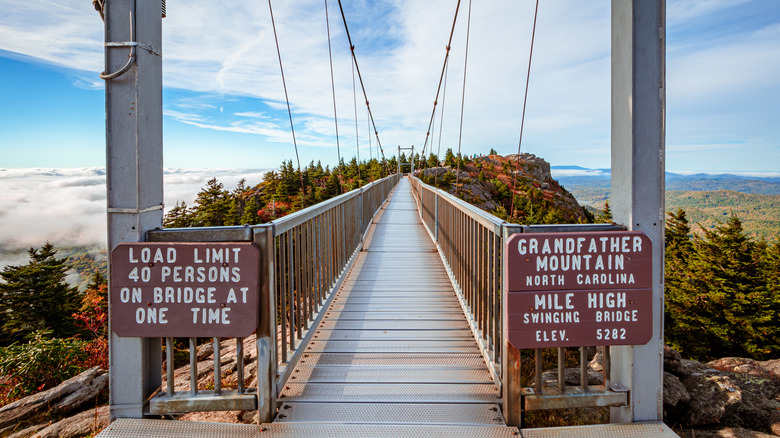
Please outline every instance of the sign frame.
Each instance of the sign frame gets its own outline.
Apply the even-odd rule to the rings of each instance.
[[[505,240],[503,262],[506,275],[503,286],[507,340],[517,349],[559,347],[577,347],[585,345],[643,345],[651,340],[653,327],[652,308],[652,242],[644,233],[633,231],[543,233],[514,233]]]
[[[245,337],[258,330],[260,319],[260,249],[251,242],[129,242],[118,244],[111,253],[111,328],[116,335],[122,337]]]

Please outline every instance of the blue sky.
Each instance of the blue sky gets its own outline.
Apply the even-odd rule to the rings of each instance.
[[[667,171],[778,171],[780,162],[780,3],[776,0],[667,0]],[[168,17],[163,20],[165,166],[177,168],[270,168],[294,156],[267,7],[264,2],[220,2],[195,0],[168,2]],[[97,75],[103,68],[103,24],[88,0],[0,1],[0,119],[0,168],[100,167],[105,165],[104,85]],[[523,145],[523,150],[543,157],[554,165],[575,165],[594,168],[609,167],[609,17],[610,1],[543,1],[540,7]],[[358,0],[343,2],[369,98],[386,155],[393,154],[396,145],[422,147],[455,6],[455,0]],[[463,153],[487,152],[491,147],[506,155],[516,151],[533,7],[532,0],[474,3],[463,119]],[[273,4],[302,163],[317,159],[328,165],[337,161],[323,1],[289,0]],[[335,0],[331,1],[330,15],[342,156],[353,157],[359,145],[361,159],[377,152],[369,148],[366,116],[362,96],[358,96],[358,139],[356,143],[351,66],[348,47]],[[441,146],[457,148],[462,86],[466,15],[463,7],[453,43]],[[440,118],[436,118],[434,143],[437,147]]]

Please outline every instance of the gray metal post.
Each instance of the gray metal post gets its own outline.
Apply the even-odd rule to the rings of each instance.
[[[508,325],[506,300],[502,298],[501,313],[502,331],[503,335],[501,341],[503,345],[501,356],[502,387],[501,385],[503,411],[506,423],[511,426],[521,427],[522,423],[522,388],[520,375],[521,363],[521,355],[519,350],[510,344],[506,335],[508,331]],[[498,251],[503,251],[504,242],[513,234],[522,232],[523,228],[519,225],[504,223],[502,227],[502,244]],[[508,277],[505,266],[501,266],[502,274],[501,291],[508,290]]]
[[[163,204],[162,122],[162,58],[157,51],[161,46],[161,0],[112,0],[105,5],[106,73],[119,72],[128,62],[131,50],[135,51],[135,61],[125,74],[106,81],[106,123],[108,246],[111,251],[118,243],[144,241],[146,231],[162,226]],[[110,409],[112,418],[139,418],[143,416],[144,402],[161,385],[161,347],[159,339],[118,337],[111,331],[109,356],[110,376]],[[139,44],[133,50],[129,43],[134,41]]]
[[[615,222],[626,225],[627,229],[646,233],[653,243],[653,337],[647,345],[629,347],[612,347],[611,381],[621,382],[630,388],[630,407],[611,408],[611,422],[624,422],[661,420],[663,412],[662,400],[664,223],[665,115],[665,0],[612,0],[612,7],[612,211]]]
[[[253,242],[260,248],[261,254],[259,267],[261,280],[260,297],[260,319],[256,337],[258,356],[257,376],[258,388],[258,411],[259,423],[266,423],[272,420],[276,411],[277,388],[276,384],[278,371],[277,367],[276,346],[277,334],[275,276],[276,269],[275,260],[274,230],[272,224],[254,228]]]
[[[413,144],[411,148],[410,165],[410,173],[413,177],[414,176],[414,172],[415,166],[414,159],[413,154],[414,156],[414,148]]]
[[[397,157],[397,166],[398,170],[397,173],[400,174],[401,174],[401,166],[400,151],[401,149],[399,144],[398,148]]]

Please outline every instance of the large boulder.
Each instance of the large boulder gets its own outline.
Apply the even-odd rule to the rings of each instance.
[[[758,361],[749,358],[727,357],[716,360],[707,363],[708,367],[720,370],[743,374],[749,374],[780,383],[780,359],[764,361]]]
[[[698,361],[682,359],[675,350],[667,347],[664,350],[664,404],[665,420],[670,424],[679,424],[689,427],[696,427],[718,425],[731,427],[735,430],[751,430],[766,433],[772,432],[780,437],[780,381],[776,380],[773,366],[775,361],[760,362],[749,359],[735,358],[724,358],[704,364]]]
[[[663,401],[665,409],[668,407],[673,408],[677,406],[680,402],[686,403],[690,401],[690,395],[685,387],[679,379],[679,378],[668,372],[664,372],[663,381]]]

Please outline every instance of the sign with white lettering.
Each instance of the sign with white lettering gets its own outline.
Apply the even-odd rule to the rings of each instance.
[[[138,337],[246,337],[257,329],[259,321],[259,249],[251,243],[121,243],[111,253],[111,330],[119,336]]]
[[[595,345],[638,345],[647,343],[652,335],[652,246],[648,237],[642,232],[588,232],[584,233],[556,233],[514,234],[505,242],[504,257],[506,278],[504,286],[508,339],[515,348],[538,348]]]

